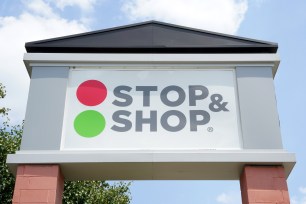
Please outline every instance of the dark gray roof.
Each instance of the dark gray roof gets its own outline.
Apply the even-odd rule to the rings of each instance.
[[[278,46],[276,43],[262,41],[234,36],[196,29],[166,23],[155,21],[146,22],[106,29],[90,32],[39,41],[29,42],[25,44],[27,52],[32,53],[276,53]]]

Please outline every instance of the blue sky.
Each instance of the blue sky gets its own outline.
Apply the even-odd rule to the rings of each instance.
[[[277,0],[126,0],[0,0],[0,42],[1,48],[0,63],[0,80],[7,88],[7,99],[0,101],[0,107],[4,106],[12,108],[10,115],[12,123],[18,124],[24,119],[29,83],[29,79],[22,60],[25,42],[106,28],[149,20],[157,20],[197,28],[262,40],[277,42],[279,46],[278,54],[281,58],[281,63],[275,78],[275,86],[284,148],[291,152],[295,152],[297,157],[297,163],[288,180],[291,203],[296,204],[306,204],[306,162],[305,158],[306,150],[306,122],[305,118],[306,114],[306,60],[306,0],[300,0],[293,1]],[[239,181],[134,181],[131,187],[132,199],[133,204],[173,203],[180,204],[186,203],[233,204],[241,203]]]

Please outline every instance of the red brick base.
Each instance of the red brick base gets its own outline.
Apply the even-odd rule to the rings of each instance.
[[[240,181],[241,190],[242,198],[242,203],[245,204],[290,204],[288,190],[287,185],[284,168],[280,166],[246,166],[241,176]]]
[[[59,165],[19,165],[17,171],[16,180],[13,198],[13,204],[31,203],[36,204],[34,203],[49,204],[62,204],[62,196],[64,185],[64,179],[61,173]]]

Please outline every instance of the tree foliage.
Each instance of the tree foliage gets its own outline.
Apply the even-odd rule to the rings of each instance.
[[[5,87],[0,83],[0,99],[3,99],[6,95]],[[2,116],[7,115],[7,114],[9,110],[10,109],[8,109],[4,107],[0,107],[0,116]]]
[[[11,203],[13,194],[15,179],[14,177],[10,172],[7,165],[6,164],[6,160],[7,154],[11,154],[18,150],[20,145],[22,132],[22,127],[19,125],[10,127],[8,119],[7,121],[6,119],[0,127],[0,179],[1,183],[0,190],[0,203],[2,204]]]
[[[129,191],[128,184],[121,182],[117,184],[111,185],[104,181],[66,181],[65,184],[64,189],[63,202],[69,204],[81,203],[84,204],[125,204],[130,202],[130,198],[128,193]]]
[[[120,182],[112,185],[104,181],[65,181],[63,199],[63,203],[70,204],[126,204],[130,203],[129,183]],[[14,126],[10,125],[8,114],[9,109],[4,107],[0,108],[0,118],[2,122],[0,126],[0,183],[1,181],[0,190],[0,203],[5,204],[12,203],[13,192],[14,188],[15,180],[14,176],[11,174],[6,164],[6,160],[7,154],[12,154],[19,150],[23,129],[23,124]],[[0,99],[4,98],[6,94],[5,88],[0,82]]]

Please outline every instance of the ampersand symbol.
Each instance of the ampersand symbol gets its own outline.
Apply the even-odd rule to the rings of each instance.
[[[222,102],[223,98],[222,95],[218,94],[214,94],[210,96],[211,100],[211,103],[209,105],[210,110],[214,112],[226,111],[230,111],[225,107],[228,103],[229,102]]]

